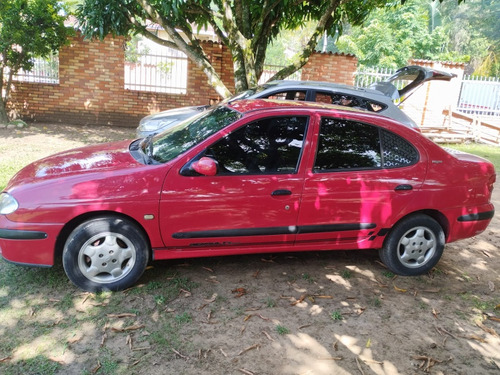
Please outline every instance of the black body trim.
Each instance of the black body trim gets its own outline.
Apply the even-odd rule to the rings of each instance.
[[[181,232],[175,233],[171,236],[175,239],[204,238],[225,237],[257,236],[264,235],[302,234],[311,233],[331,232],[344,231],[367,229],[372,229],[376,227],[376,224],[370,223],[355,223],[353,224],[331,224],[315,225],[296,227],[297,226],[283,227],[249,228],[220,230],[213,230],[189,232]]]
[[[484,220],[488,220],[493,218],[495,212],[496,211],[493,210],[481,213],[464,215],[460,216],[457,220],[460,222],[479,221]]]
[[[378,232],[377,236],[385,236],[388,232],[389,234],[390,228],[383,228]]]
[[[44,239],[48,237],[48,234],[44,232],[38,231],[16,230],[4,229],[0,229],[0,238],[12,240],[33,240]]]

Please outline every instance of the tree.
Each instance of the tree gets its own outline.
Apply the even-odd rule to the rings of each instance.
[[[498,75],[500,71],[500,29],[497,24],[500,11],[500,2],[496,0],[471,0],[462,3],[458,0],[451,0],[443,2],[428,0],[409,0],[401,5],[374,10],[361,27],[352,27],[337,41],[337,47],[343,52],[354,53],[362,65],[371,66],[399,67],[412,58],[462,62],[469,62],[473,70],[484,75]]]
[[[373,11],[365,22],[362,27],[355,27],[338,39],[337,46],[341,52],[355,53],[361,65],[368,66],[381,66],[389,68],[394,68],[406,65],[410,59],[439,59],[447,50],[449,38],[441,24],[441,19],[439,13],[439,4],[430,0],[409,0],[402,5]]]
[[[60,14],[62,8],[58,0],[0,0],[0,91],[1,95],[0,106],[0,123],[8,123],[6,107],[12,87],[12,78],[20,69],[29,70],[33,67],[33,57],[47,57],[51,52],[56,51],[67,41],[67,37],[71,29],[67,29],[64,25],[64,16]]]
[[[456,1],[446,1],[441,6],[441,12],[444,26],[450,38],[450,49],[462,54],[470,57],[470,70],[478,74],[483,75],[500,76],[500,29],[498,22],[500,15],[500,1],[496,0],[469,0],[457,8]]]
[[[309,21],[315,21],[305,46],[291,59],[291,63],[276,74],[272,79],[282,79],[301,68],[315,49],[319,39],[326,33],[333,36],[336,32],[341,31],[342,19],[354,24],[360,24],[373,9],[386,3],[386,0],[257,0],[83,0],[76,13],[81,31],[88,38],[103,38],[110,33],[117,35],[141,34],[162,45],[182,51],[206,74],[210,83],[222,97],[227,97],[231,94],[211,64],[196,33],[200,28],[210,26],[221,41],[232,53],[235,78],[235,88],[237,92],[256,85],[262,71],[268,45],[284,30],[293,30]],[[165,31],[169,38],[161,38],[146,27],[151,23],[159,24]]]

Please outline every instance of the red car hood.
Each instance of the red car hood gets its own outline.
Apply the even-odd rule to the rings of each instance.
[[[70,150],[44,158],[30,164],[18,172],[10,181],[7,190],[14,185],[27,184],[37,181],[38,182],[56,177],[69,177],[86,173],[102,172],[117,169],[126,169],[130,167],[136,167],[141,165],[130,154],[129,149],[130,141],[123,141],[119,142],[96,145]]]

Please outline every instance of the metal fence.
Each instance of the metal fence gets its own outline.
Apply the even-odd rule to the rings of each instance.
[[[58,54],[50,56],[46,58],[37,58],[33,59],[33,68],[29,71],[19,70],[17,74],[13,75],[13,80],[17,81],[28,82],[40,83],[57,84],[59,83],[59,58]],[[7,71],[6,76],[10,73]]]
[[[396,69],[376,67],[366,67],[364,68],[359,68],[355,74],[355,81],[354,85],[357,87],[367,87],[376,82],[384,80],[390,77],[396,70]]]
[[[186,94],[187,90],[188,60],[187,56],[183,53],[179,51],[165,47],[161,50],[156,50],[154,54],[150,53],[140,53],[133,57],[133,61],[125,61],[124,76],[124,83],[125,89],[163,93],[178,94]]]
[[[183,94],[187,92],[188,59],[182,52],[168,48],[163,48],[153,53],[137,53],[133,56],[127,55],[124,72],[125,89],[134,90],[176,94]],[[500,117],[500,77],[491,77],[464,76],[461,85],[461,90],[456,109],[461,113],[481,116]],[[58,54],[45,58],[35,58],[33,68],[29,71],[20,71],[12,78],[17,81],[55,84],[59,84],[59,58]],[[360,68],[355,74],[355,87],[367,87],[374,83],[388,78],[394,73],[396,69],[373,67],[375,68]],[[264,64],[264,71],[258,83],[265,82],[285,66]],[[287,78],[291,80],[300,80],[302,74],[300,70]]]
[[[500,77],[494,77],[464,76],[461,86],[460,96],[457,105],[457,111],[465,114],[469,114],[481,116],[491,116],[500,117]]]

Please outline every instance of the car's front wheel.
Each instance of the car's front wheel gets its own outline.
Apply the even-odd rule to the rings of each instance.
[[[107,290],[116,291],[125,289],[133,285],[142,275],[148,262],[149,254],[149,245],[143,233],[132,221],[116,216],[106,216],[92,219],[81,224],[72,231],[65,244],[62,257],[64,269],[69,279],[77,286],[82,289],[93,292]]]
[[[423,214],[419,214],[408,217],[396,224],[389,234],[384,243],[383,248],[379,250],[380,258],[389,269],[396,274],[406,276],[413,276],[425,274],[433,268],[438,262],[443,252],[445,241],[445,236],[441,226],[435,219]]]

